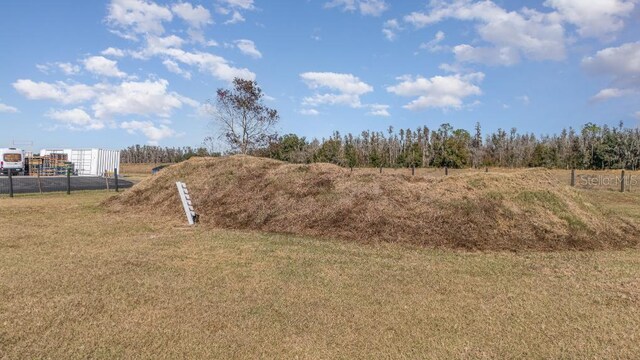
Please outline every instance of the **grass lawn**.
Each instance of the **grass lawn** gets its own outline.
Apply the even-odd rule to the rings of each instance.
[[[0,199],[0,303],[0,358],[200,358],[205,357],[228,358],[284,357],[321,358],[633,358],[640,356],[640,250],[609,252],[510,253],[471,253],[406,247],[392,244],[370,245],[270,234],[186,228],[136,214],[110,214],[97,205],[109,195],[103,191],[67,194],[52,194]],[[640,216],[637,204],[624,206],[630,216]]]

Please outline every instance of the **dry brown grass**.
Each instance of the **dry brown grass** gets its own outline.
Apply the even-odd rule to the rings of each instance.
[[[170,164],[152,163],[132,164],[128,164],[122,163],[119,171],[122,176],[126,178],[126,179],[135,183],[139,182],[151,176],[153,168],[163,165],[168,165]]]
[[[638,246],[638,224],[606,210],[560,180],[554,172],[539,169],[497,172],[460,171],[448,177],[432,175],[441,170],[428,169],[414,177],[389,171],[379,174],[373,169],[353,171],[326,164],[294,165],[267,159],[235,156],[222,158],[196,158],[173,166],[139,184],[130,191],[107,202],[108,207],[119,211],[147,213],[166,216],[174,221],[184,221],[174,181],[186,181],[202,221],[206,226],[317,236],[363,242],[387,242],[481,250],[503,250],[616,249]]]
[[[512,253],[453,252],[388,244],[367,245],[260,233],[178,227],[145,213],[118,214],[97,205],[109,194],[102,192],[0,198],[0,229],[15,229],[0,236],[0,358],[337,358],[637,358],[640,351],[640,258],[638,250],[598,252]]]
[[[170,164],[156,163],[146,163],[136,164],[123,163],[121,166],[120,172],[125,175],[131,175],[150,176],[153,168],[164,165],[168,165]]]

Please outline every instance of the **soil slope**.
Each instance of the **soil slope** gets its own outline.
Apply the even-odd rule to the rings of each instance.
[[[635,226],[589,202],[582,192],[554,181],[549,172],[537,169],[506,173],[465,174],[436,178],[391,174],[360,174],[329,164],[295,165],[268,159],[243,156],[217,158],[196,158],[170,167],[138,184],[132,189],[107,200],[104,205],[120,211],[142,212],[186,222],[175,184],[176,180],[186,182],[203,226],[253,230],[327,237],[362,242],[394,242],[428,246],[482,250],[507,250],[614,249],[638,246],[638,230]]]

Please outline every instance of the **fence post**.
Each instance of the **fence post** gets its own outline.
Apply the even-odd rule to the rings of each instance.
[[[571,172],[571,186],[574,187],[575,187],[575,169],[572,169]]]
[[[71,170],[69,169],[67,169],[67,194],[70,195],[71,193]]]
[[[114,172],[115,186],[115,192],[119,192],[118,175],[118,169],[116,168],[114,168]]]
[[[109,190],[109,184],[108,171],[105,170],[104,175],[106,184],[106,188],[109,193],[110,188]]]
[[[412,176],[415,176],[415,164],[412,164]]]
[[[11,169],[8,169],[9,183],[9,195],[11,198],[14,197],[13,180],[12,176],[12,172]]]
[[[382,170],[383,168],[381,164],[379,170],[380,174],[382,174]]]
[[[619,191],[624,192],[625,190],[625,171],[623,168],[621,175],[621,190]]]
[[[448,168],[449,167],[445,166],[445,176],[448,176],[449,171],[448,173]]]
[[[488,173],[489,171],[488,167],[485,167],[485,173]]]

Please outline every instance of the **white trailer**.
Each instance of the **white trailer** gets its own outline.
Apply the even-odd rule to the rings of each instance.
[[[0,174],[4,175],[10,172],[15,175],[19,174],[24,173],[24,151],[20,149],[14,148],[0,148]]]
[[[112,173],[116,168],[119,169],[120,159],[120,151],[94,148],[88,149],[44,149],[40,151],[40,156],[45,156],[53,154],[66,154],[69,162],[73,163],[77,175],[84,176],[102,176],[107,172]]]

